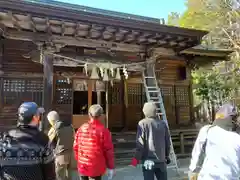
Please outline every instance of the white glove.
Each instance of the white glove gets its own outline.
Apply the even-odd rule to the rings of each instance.
[[[150,160],[146,160],[145,162],[144,160],[144,166],[146,170],[150,170],[153,169],[153,168],[155,164],[154,162]]]
[[[108,169],[108,180],[112,180],[115,174],[115,170],[113,169]]]

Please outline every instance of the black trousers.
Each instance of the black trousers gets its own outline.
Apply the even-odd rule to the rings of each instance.
[[[167,180],[167,167],[165,163],[157,163],[159,164],[155,164],[154,168],[150,170],[146,169],[145,168],[143,165],[143,174],[144,180],[154,180],[155,176],[157,179],[158,180]]]
[[[103,178],[101,176],[93,177],[84,176],[80,176],[80,180],[101,180]]]

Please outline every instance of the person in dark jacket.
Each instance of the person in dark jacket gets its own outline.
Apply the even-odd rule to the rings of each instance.
[[[169,152],[170,154],[170,138],[169,131],[165,122],[160,120],[157,116],[157,108],[154,102],[148,102],[144,104],[143,111],[145,118],[141,120],[138,124],[136,144],[136,151],[135,156],[132,160],[131,165],[135,166],[141,161],[143,165],[143,172],[144,180],[154,180],[154,176],[156,176],[157,180],[167,180],[167,169],[166,167],[169,162],[170,164]]]
[[[71,161],[76,160],[73,158],[73,150],[74,132],[75,134],[74,129],[72,126],[71,122],[66,120],[61,120],[58,113],[56,111],[52,111],[48,113],[47,117],[50,124],[52,126],[48,134],[49,138],[52,143],[54,147],[55,163],[56,172],[57,180],[71,180]]]
[[[1,168],[0,179],[9,180],[55,180],[55,169],[53,153],[52,149],[49,145],[49,141],[48,136],[41,132],[40,132],[38,128],[40,121],[41,114],[44,112],[44,108],[39,108],[37,104],[33,102],[25,102],[19,107],[18,112],[18,122],[17,127],[9,131],[3,135],[0,139],[0,160]]]

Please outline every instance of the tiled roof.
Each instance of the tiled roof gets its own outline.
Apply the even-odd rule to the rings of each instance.
[[[135,20],[148,22],[160,24],[160,23],[164,24],[164,20],[163,18],[161,19],[148,17],[137,15],[125,13],[113,11],[101,9],[95,8],[79,5],[74,4],[66,3],[61,2],[52,0],[23,0],[27,2],[37,3],[45,5],[53,6],[58,7],[63,7],[68,9],[82,11],[91,13],[96,14],[106,15],[110,16],[123,18]]]

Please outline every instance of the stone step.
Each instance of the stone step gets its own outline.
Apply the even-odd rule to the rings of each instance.
[[[113,142],[114,146],[116,149],[120,148],[127,149],[131,149],[136,147],[136,142],[134,141],[129,141],[125,142]]]

